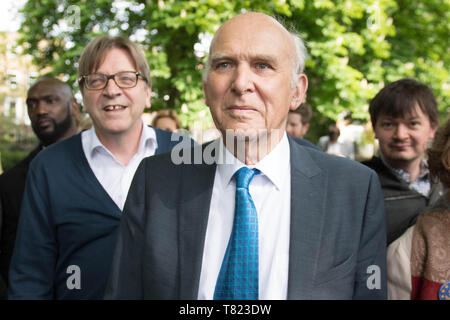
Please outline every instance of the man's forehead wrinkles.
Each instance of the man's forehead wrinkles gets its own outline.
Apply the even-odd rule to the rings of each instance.
[[[233,59],[240,60],[238,59],[259,60],[277,60],[278,56],[276,55],[267,54],[249,53],[241,52],[243,53],[233,53],[227,54],[223,53],[213,54],[211,58],[212,61],[215,61],[225,59]]]
[[[40,90],[36,92],[30,92],[27,97],[39,99],[47,98],[56,97],[60,96],[60,92],[55,88],[49,88],[51,89],[46,89]]]
[[[218,53],[213,53],[211,56],[211,60],[215,61],[216,60],[227,59],[232,58],[233,55],[232,54]]]
[[[211,57],[210,61],[213,62],[223,58],[228,58],[232,60],[252,61],[259,60],[263,62],[280,63],[283,61],[293,61],[294,52],[291,47],[284,42],[280,42],[278,37],[272,40],[274,41],[267,40],[273,37],[264,37],[259,41],[254,37],[246,41],[220,41],[222,37],[219,37],[219,41],[211,48]]]

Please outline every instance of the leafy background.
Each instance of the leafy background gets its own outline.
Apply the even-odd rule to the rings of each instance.
[[[351,112],[351,118],[366,121],[369,117],[367,110],[370,99],[387,83],[403,77],[413,77],[429,85],[437,97],[442,120],[447,116],[450,94],[449,69],[449,50],[450,0],[335,0],[257,0],[247,1],[199,0],[185,1],[173,0],[125,1],[103,0],[92,1],[82,0],[28,0],[22,11],[25,18],[20,29],[21,35],[20,44],[25,45],[25,53],[32,55],[36,64],[41,68],[51,67],[51,74],[63,77],[76,87],[76,71],[78,58],[83,48],[92,38],[104,33],[128,35],[145,50],[151,69],[153,83],[152,110],[167,108],[178,110],[185,128],[200,123],[204,129],[212,125],[210,114],[204,103],[201,82],[201,75],[209,39],[223,22],[236,14],[247,11],[258,11],[277,16],[299,31],[305,40],[309,53],[305,68],[310,81],[307,100],[313,108],[314,114],[308,138],[315,142],[331,121],[335,121],[343,111]]]

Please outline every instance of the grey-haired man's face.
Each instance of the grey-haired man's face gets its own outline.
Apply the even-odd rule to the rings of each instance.
[[[299,83],[293,88],[291,84],[295,52],[294,44],[288,32],[267,16],[260,14],[250,13],[238,16],[223,25],[217,33],[211,47],[210,56],[211,63],[206,79],[203,84],[206,98],[206,102],[210,109],[217,128],[223,133],[228,129],[239,131],[246,136],[256,136],[260,130],[284,132],[288,111],[296,108],[303,100],[307,85],[306,75],[299,75]]]

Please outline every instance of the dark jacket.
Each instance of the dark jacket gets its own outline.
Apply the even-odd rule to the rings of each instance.
[[[354,161],[329,155],[301,145],[288,136],[290,149],[291,196],[289,257],[287,299],[386,299],[386,244],[384,206],[381,189],[375,172]],[[171,160],[170,153],[144,159],[137,170],[124,209],[108,289],[105,295],[107,299],[173,299],[190,300],[198,298],[204,246],[216,170],[216,164],[198,163],[194,164],[190,161],[177,165]],[[380,285],[376,288],[369,285],[371,281],[374,266]],[[202,154],[208,145],[203,145],[189,151],[189,155]]]
[[[315,145],[308,140],[304,138],[301,138],[290,136],[295,141],[299,144],[303,146],[304,146],[315,149],[315,150],[322,151],[319,147]]]
[[[433,184],[428,198],[418,192],[410,188],[408,184],[395,175],[383,162],[380,157],[374,157],[361,163],[375,170],[379,177],[384,196],[386,212],[387,226],[387,246],[399,237],[411,226],[415,224],[418,214],[424,211],[426,207],[436,202],[439,197],[443,192],[442,184]]]
[[[30,164],[24,193],[14,249],[10,265],[8,295],[8,299],[102,299],[104,293],[116,239],[116,233],[122,214],[121,210],[103,188],[90,167],[82,148],[81,133],[72,137],[51,145],[39,154]],[[172,133],[155,128],[157,147],[155,154],[168,152],[177,145],[179,140],[172,140]],[[191,143],[191,139],[183,138],[181,143]]]
[[[6,292],[8,277],[9,262],[11,258],[13,250],[20,210],[21,201],[23,196],[28,168],[30,163],[43,147],[38,146],[24,159],[12,168],[4,172],[0,177],[0,221],[2,221],[0,235],[0,299],[6,299],[7,295]]]

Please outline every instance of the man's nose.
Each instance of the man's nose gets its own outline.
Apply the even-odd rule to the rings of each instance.
[[[105,88],[104,87],[103,93],[105,96],[112,97],[116,96],[121,94],[121,88],[117,86],[116,81],[115,83],[114,79],[110,79],[106,80],[108,81]]]
[[[251,71],[249,67],[243,64],[237,66],[234,72],[234,76],[232,86],[232,90],[239,95],[242,95],[249,92],[253,92],[254,90],[254,86],[253,79]]]
[[[401,124],[398,124],[395,129],[395,130],[394,134],[396,138],[400,139],[404,139],[408,137],[408,129],[405,125]]]
[[[42,99],[38,99],[37,102],[37,104],[35,108],[35,113],[39,115],[48,114],[49,108],[48,104],[43,100]]]

